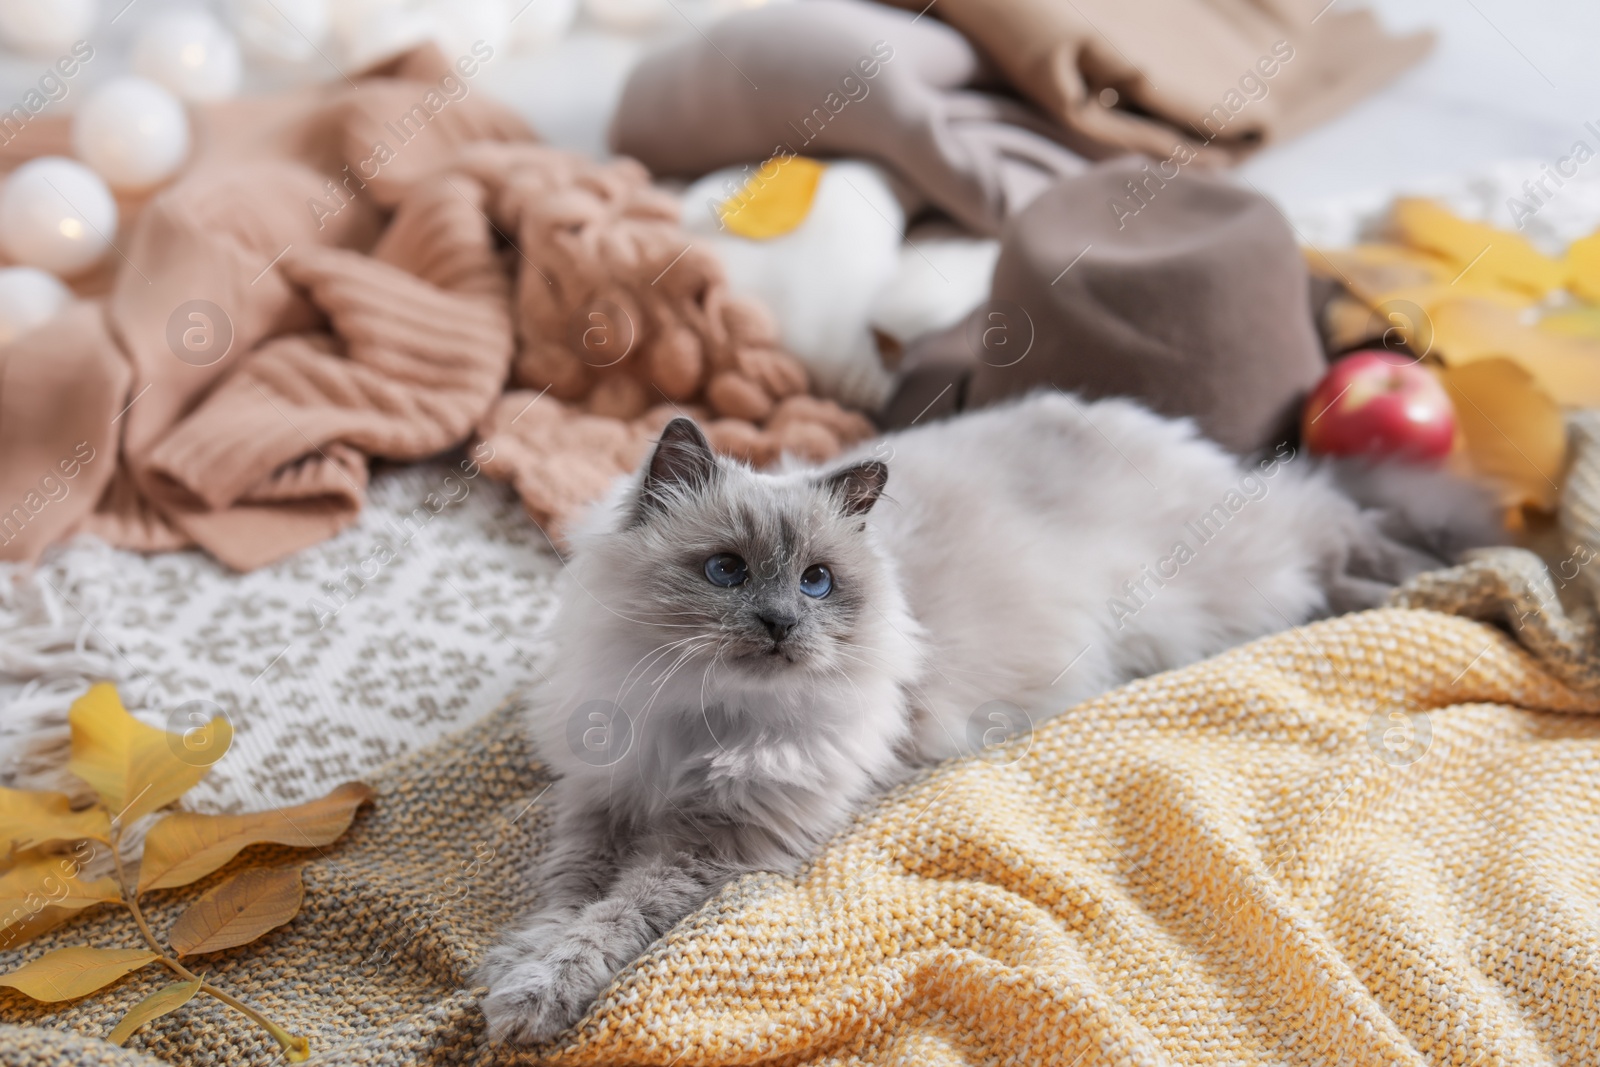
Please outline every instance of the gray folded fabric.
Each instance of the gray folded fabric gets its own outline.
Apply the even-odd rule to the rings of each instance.
[[[1052,188],[1006,225],[989,301],[956,326],[913,343],[902,362],[896,388],[878,421],[890,429],[985,405],[1044,385],[1090,397],[1129,396],[1170,417],[1192,417],[1207,435],[1239,453],[1265,448],[1291,435],[1299,407],[1326,367],[1313,323],[1308,272],[1289,226],[1269,200],[1219,177],[1189,169],[1162,174],[1158,164],[1127,158],[1101,164]]]
[[[639,160],[657,175],[695,178],[716,169],[788,155],[865,158],[881,163],[916,193],[974,231],[989,235],[1057,179],[1084,170],[1083,158],[1058,144],[1059,129],[1019,102],[967,89],[983,69],[976,53],[960,34],[935,20],[852,0],[810,0],[736,13],[641,60],[627,82],[609,134],[613,149]]]

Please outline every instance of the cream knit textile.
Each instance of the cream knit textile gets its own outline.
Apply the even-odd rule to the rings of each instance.
[[[1591,1064],[1600,1041],[1600,788],[1600,701],[1563,687],[1501,631],[1456,616],[1392,609],[1346,616],[1255,642],[1200,664],[1126,686],[1041,726],[1026,749],[946,764],[898,791],[830,846],[801,877],[748,876],[685,922],[617,980],[574,1034],[538,1055],[490,1049],[466,974],[527,894],[524,873],[542,835],[544,778],[509,714],[497,714],[383,775],[377,800],[342,843],[306,859],[307,907],[297,919],[253,945],[207,958],[220,980],[310,1039],[328,1063],[793,1064],[1372,1064]],[[125,1053],[0,1026],[0,1049],[10,1064],[149,1063],[136,1049],[182,1064],[269,1064],[276,1047],[213,1004],[198,1002],[136,1034]],[[0,1020],[99,1034],[164,976],[151,970],[77,1003],[44,1009],[0,989]],[[0,965],[88,936],[105,945],[126,937],[125,920],[94,916],[56,930]],[[184,902],[179,892],[157,902],[160,931]],[[286,860],[285,850],[259,850],[226,867]],[[494,858],[464,880],[460,861],[490,849]]]

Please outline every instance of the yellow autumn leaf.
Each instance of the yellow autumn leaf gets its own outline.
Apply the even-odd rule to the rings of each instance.
[[[1600,307],[1581,305],[1569,309],[1551,312],[1541,317],[1537,325],[1541,331],[1571,337],[1580,337],[1600,340]]]
[[[1465,299],[1438,304],[1429,314],[1433,330],[1433,350],[1448,366],[1459,366],[1484,358],[1507,358],[1521,366],[1550,398],[1564,406],[1600,406],[1600,339],[1560,335],[1524,321],[1519,312],[1481,300]]]
[[[173,1011],[187,1003],[198,993],[203,983],[200,978],[175,982],[162,987],[141,1000],[130,1009],[105,1039],[111,1044],[120,1046],[141,1026]]]
[[[8,860],[12,854],[51,841],[87,839],[109,841],[109,817],[103,809],[96,807],[73,812],[68,796],[60,793],[0,788],[0,863]]]
[[[99,903],[119,900],[121,895],[114,880],[108,877],[85,882],[80,876],[82,864],[74,855],[30,853],[23,856],[0,876],[0,927],[7,928],[30,920],[44,909],[51,907],[77,911]]]
[[[721,221],[730,232],[751,239],[769,239],[790,233],[802,224],[810,213],[825,166],[807,157],[790,156],[767,160],[736,194],[719,205],[718,212]]]
[[[1307,265],[1314,274],[1341,282],[1350,292],[1370,305],[1379,303],[1395,290],[1448,282],[1455,275],[1448,260],[1428,253],[1401,245],[1372,243],[1332,249],[1306,248],[1305,253]]]
[[[1566,430],[1559,405],[1540,388],[1531,374],[1518,363],[1506,358],[1487,358],[1440,370],[1440,377],[1451,397],[1473,469],[1505,487],[1507,503],[1549,510],[1555,506],[1566,455]]]
[[[77,915],[81,909],[59,907],[51,905],[32,913],[18,912],[16,918],[9,920],[4,916],[0,917],[0,951],[4,952],[16,948],[41,935],[67,922]]]
[[[180,957],[217,951],[249,943],[269,931],[290,921],[299,911],[305,895],[299,867],[285,868],[253,868],[243,871],[202,895],[173,923],[167,941]]]
[[[1536,305],[1533,299],[1522,291],[1491,285],[1471,285],[1464,282],[1456,285],[1445,283],[1433,283],[1421,286],[1403,287],[1385,294],[1381,303],[1386,304],[1405,301],[1415,304],[1430,313],[1443,304],[1468,299],[1482,300],[1518,313]]]
[[[1492,281],[1528,291],[1540,297],[1567,284],[1568,267],[1540,252],[1521,235],[1483,224],[1461,219],[1434,201],[1420,198],[1401,198],[1392,206],[1391,223],[1400,239],[1414,248],[1446,258],[1454,265],[1461,280],[1476,274],[1478,281]]]
[[[0,976],[0,985],[9,986],[38,1001],[59,1002],[85,996],[158,959],[157,954],[148,950],[71,947],[52,951],[17,969]]]
[[[347,830],[359,806],[373,796],[370,788],[361,782],[344,783],[321,798],[288,808],[248,814],[219,816],[180,812],[169,815],[153,825],[146,838],[139,874],[139,891],[187,885],[220,868],[249,845],[269,843],[298,847],[314,847],[332,843]]]
[[[72,754],[67,768],[94,788],[112,815],[125,823],[173,802],[194,786],[226,751],[232,739],[231,726],[222,715],[205,726],[180,735],[149,726],[127,713],[113,684],[99,682],[73,704],[69,712]]]
[[[1568,276],[1568,288],[1579,297],[1594,303],[1600,303],[1600,231],[1573,242],[1568,248],[1565,257],[1565,266]]]
[[[1354,301],[1365,313],[1365,320],[1354,318],[1352,313],[1336,310],[1345,318],[1325,318],[1325,324],[1345,334],[1371,339],[1373,346],[1397,351],[1404,350],[1419,358],[1431,355],[1440,345],[1435,329],[1435,320],[1441,308],[1463,303],[1492,306],[1519,331],[1531,328],[1520,324],[1519,316],[1533,307],[1532,299],[1517,291],[1495,287],[1453,286],[1442,283],[1425,284],[1389,290],[1368,303],[1365,299]],[[1446,332],[1454,343],[1460,339]]]

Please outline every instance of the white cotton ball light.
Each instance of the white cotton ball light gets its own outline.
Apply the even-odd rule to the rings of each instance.
[[[74,152],[116,189],[143,189],[169,177],[182,163],[188,153],[190,140],[188,120],[182,104],[165,88],[143,77],[122,77],[107,83],[89,96],[73,119],[72,136]]]
[[[72,44],[88,35],[96,16],[96,0],[0,0],[0,40],[13,49],[36,55],[52,55],[69,49]]]
[[[158,12],[145,23],[133,45],[132,66],[135,73],[163,86],[183,100],[201,102],[225,99],[237,94],[242,76],[242,60],[238,41],[210,12],[198,8]]]
[[[94,265],[105,253],[118,226],[118,208],[106,183],[96,173],[80,163],[61,157],[40,157],[17,167],[0,187],[0,246],[15,262],[49,271],[59,276],[70,276]]]
[[[32,267],[11,267],[0,269],[0,346],[8,343],[54,317],[72,298],[71,291],[53,275]]]
[[[326,0],[232,0],[231,11],[235,29],[246,52],[263,61],[292,65],[307,63],[316,57],[329,32],[329,9]]]

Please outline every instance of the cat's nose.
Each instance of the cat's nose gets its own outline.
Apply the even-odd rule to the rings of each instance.
[[[765,627],[775,642],[782,642],[799,622],[798,618],[791,615],[775,613],[761,613],[758,617]]]

